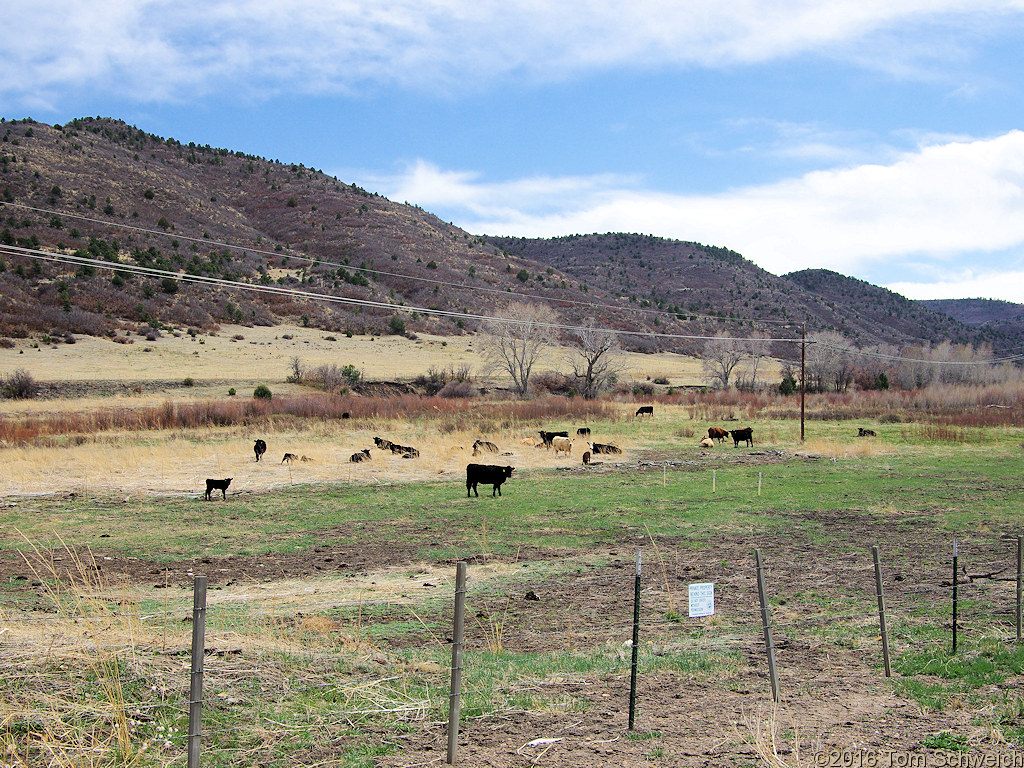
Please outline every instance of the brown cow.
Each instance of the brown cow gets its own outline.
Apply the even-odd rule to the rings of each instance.
[[[717,427],[709,427],[708,432],[708,437],[714,440],[722,441],[728,436],[728,432],[724,429]]]

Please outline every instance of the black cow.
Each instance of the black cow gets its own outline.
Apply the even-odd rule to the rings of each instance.
[[[350,413],[346,411],[342,413],[341,418],[344,419],[350,419]]]
[[[585,437],[589,437],[591,435],[591,431],[589,427],[582,427],[578,428],[576,432],[577,436]]]
[[[621,454],[622,450],[618,447],[610,444],[590,443],[590,447],[593,454]]]
[[[401,455],[404,458],[416,458],[420,456],[419,450],[412,447],[408,447],[393,443],[389,443],[389,447],[392,453]]]
[[[541,445],[550,449],[554,437],[569,437],[568,431],[545,431],[541,430],[539,433],[541,440]]]
[[[255,439],[254,448],[255,457],[257,462],[259,462],[262,456],[267,450],[267,445],[265,441],[261,439]]]
[[[874,430],[862,428],[858,428],[858,437],[865,437],[869,436],[874,437],[877,435]]]
[[[478,497],[477,484],[493,484],[492,496],[501,496],[500,485],[510,478],[515,469],[511,466],[479,465],[481,464],[467,464],[467,477],[466,481],[467,497],[471,497],[471,492]]]
[[[748,427],[742,429],[729,431],[734,441],[734,447],[737,447],[741,441],[745,441],[748,446],[753,446],[752,433],[752,428]]]
[[[211,500],[211,491],[218,489],[222,491],[222,498],[226,499],[226,490],[233,478],[219,479],[206,478],[206,483],[205,500]]]
[[[371,460],[370,449],[363,449],[355,453],[350,456],[350,462],[357,463]]]
[[[653,406],[649,405],[638,407],[634,417],[649,416],[653,417]]]
[[[499,449],[494,443],[488,441],[476,440],[473,444],[473,450],[472,455],[476,456],[485,451],[487,452],[498,453]]]
[[[373,439],[378,449],[385,450],[393,450],[393,444],[391,441],[378,437],[374,437]]]

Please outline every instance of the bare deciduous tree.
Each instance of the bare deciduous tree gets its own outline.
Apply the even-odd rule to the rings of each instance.
[[[729,332],[725,331],[706,341],[704,346],[702,362],[705,378],[714,385],[719,386],[723,389],[728,389],[733,372],[745,355],[740,343],[733,339]]]
[[[513,390],[522,397],[528,392],[533,368],[541,352],[555,342],[555,329],[551,327],[557,320],[557,315],[551,308],[544,305],[513,301],[496,312],[496,318],[484,324],[484,354],[492,366],[508,374],[512,381]]]
[[[769,356],[770,352],[771,338],[764,334],[756,332],[751,334],[750,338],[746,341],[747,355],[749,356],[751,364],[750,383],[751,390],[757,390],[757,377],[759,368],[763,359]]]
[[[583,397],[589,399],[595,398],[601,391],[613,383],[621,368],[621,363],[616,354],[619,348],[616,333],[598,327],[594,318],[587,318],[582,325],[574,332],[573,345],[574,349],[570,362],[578,390]]]

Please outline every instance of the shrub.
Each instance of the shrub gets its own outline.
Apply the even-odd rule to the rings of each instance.
[[[450,381],[441,388],[437,393],[439,397],[448,399],[465,398],[475,397],[478,393],[475,387],[469,381]]]
[[[260,384],[254,390],[253,397],[256,399],[271,400],[273,396],[271,390],[266,385]]]
[[[395,335],[404,335],[406,331],[405,321],[397,314],[390,317],[389,326],[390,332]]]
[[[39,385],[31,374],[26,369],[18,369],[6,377],[0,378],[0,393],[4,397],[10,399],[31,399],[37,397],[39,390]]]
[[[227,394],[232,397],[236,395],[236,390],[233,386],[228,390]]]
[[[193,377],[185,377],[182,383],[184,387],[193,387],[195,384]]]

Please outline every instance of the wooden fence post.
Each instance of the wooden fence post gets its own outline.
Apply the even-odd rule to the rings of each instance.
[[[952,595],[952,653],[955,654],[957,650],[957,625],[958,603],[958,590],[957,565],[958,561],[957,546],[957,542],[955,538],[953,541],[953,556],[952,560],[953,564]]]
[[[466,563],[460,560],[457,564],[455,606],[452,652],[450,701],[449,711],[447,764],[455,765],[459,727],[462,666],[465,614],[466,576]]]
[[[1024,596],[1024,537],[1017,536],[1017,576],[1016,599],[1016,635],[1018,643],[1022,641],[1022,596]]]
[[[876,592],[881,633],[883,656],[885,672],[886,677],[891,677],[891,670],[887,627],[884,597],[882,583],[879,551],[877,546],[871,546],[874,563]]]
[[[759,549],[754,552],[757,574],[758,592],[761,610],[764,638],[768,660],[770,681],[774,702],[779,702],[779,690],[777,673],[775,661],[775,650],[765,585],[761,555]]]
[[[638,549],[636,557],[636,569],[634,587],[634,606],[632,648],[631,679],[629,705],[628,730],[634,730],[638,661],[639,629],[641,585],[641,556],[642,550]]]
[[[190,696],[187,768],[200,768],[201,723],[205,642],[205,627],[207,576],[198,574],[194,579],[194,597]]]

